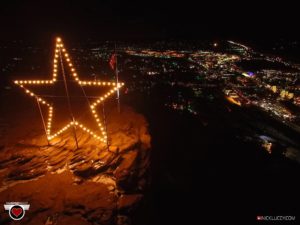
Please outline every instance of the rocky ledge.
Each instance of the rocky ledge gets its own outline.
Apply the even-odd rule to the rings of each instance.
[[[143,198],[144,191],[148,184],[149,178],[150,137],[146,120],[142,115],[138,114],[128,107],[122,107],[121,115],[113,108],[107,116],[108,132],[110,143],[109,149],[102,143],[97,141],[86,133],[77,130],[79,149],[75,148],[74,139],[70,133],[66,133],[52,141],[51,145],[47,145],[39,121],[35,120],[28,115],[26,120],[11,114],[2,119],[0,141],[0,196],[1,204],[14,201],[21,202],[26,202],[30,203],[30,209],[22,220],[22,224],[34,225],[69,224],[75,225],[118,224],[130,224],[130,216]],[[7,213],[1,210],[0,219],[0,225],[13,224]],[[20,128],[25,128],[21,133]]]

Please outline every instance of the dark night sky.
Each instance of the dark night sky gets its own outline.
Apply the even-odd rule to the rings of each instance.
[[[146,1],[131,1],[127,0],[121,1],[90,0],[74,1],[21,1],[11,0],[6,2],[1,1],[0,15],[1,35],[0,40],[19,39],[39,39],[58,34],[67,37],[82,39],[90,37],[104,39],[125,39],[180,38],[190,38],[197,39],[216,38],[273,39],[284,38],[299,39],[297,6],[287,3],[277,3],[261,4],[251,1],[246,2],[240,1],[236,3],[228,1],[221,3],[217,1],[192,1],[188,0],[180,1]]]

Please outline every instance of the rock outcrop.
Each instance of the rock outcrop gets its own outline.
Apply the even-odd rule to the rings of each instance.
[[[79,142],[79,148],[75,149],[75,143],[71,133],[66,133],[54,139],[48,147],[38,119],[31,121],[28,128],[28,120],[21,119],[11,122],[28,130],[27,135],[15,135],[15,139],[4,136],[15,132],[14,126],[7,126],[5,131],[2,135],[0,141],[0,196],[1,204],[10,201],[24,201],[30,203],[30,209],[22,220],[22,224],[34,225],[45,224],[70,224],[74,225],[109,224],[130,224],[130,215],[143,198],[143,193],[149,181],[150,136],[148,132],[148,126],[145,118],[127,107],[122,107],[121,114],[112,109],[107,116],[108,132],[110,143],[109,149],[105,144],[97,141],[87,134],[78,130],[77,134]],[[0,214],[0,224],[10,224],[11,220],[6,212]],[[8,124],[10,120],[5,118]]]

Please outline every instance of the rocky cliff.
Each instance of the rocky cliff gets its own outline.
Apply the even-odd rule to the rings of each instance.
[[[142,115],[138,114],[128,107],[122,107],[121,115],[113,107],[107,114],[107,126],[110,144],[109,148],[104,144],[97,141],[88,134],[80,130],[76,131],[80,147],[76,149],[72,133],[65,133],[51,141],[51,146],[47,144],[37,112],[22,105],[12,104],[10,100],[6,105],[5,110],[1,111],[0,156],[0,204],[13,201],[30,203],[30,209],[22,220],[22,224],[34,225],[55,224],[89,225],[94,224],[130,224],[130,216],[143,198],[144,191],[149,182],[150,137],[146,120]],[[7,212],[1,209],[0,224],[16,224],[9,217]]]

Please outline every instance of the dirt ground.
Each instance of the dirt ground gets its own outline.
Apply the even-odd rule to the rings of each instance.
[[[26,225],[63,224],[81,225],[102,224],[130,224],[130,215],[133,210],[143,198],[143,193],[149,182],[150,135],[148,133],[148,124],[143,116],[134,112],[131,108],[123,106],[120,115],[114,107],[107,106],[107,126],[110,145],[108,150],[106,145],[96,140],[84,132],[77,130],[77,134],[80,148],[76,149],[72,133],[67,132],[51,141],[51,145],[47,145],[37,108],[32,100],[14,90],[9,90],[1,96],[0,121],[0,205],[9,202],[27,202],[31,205],[21,222]],[[0,224],[6,225],[11,224],[20,224],[20,221],[13,221],[3,207],[0,211]]]

